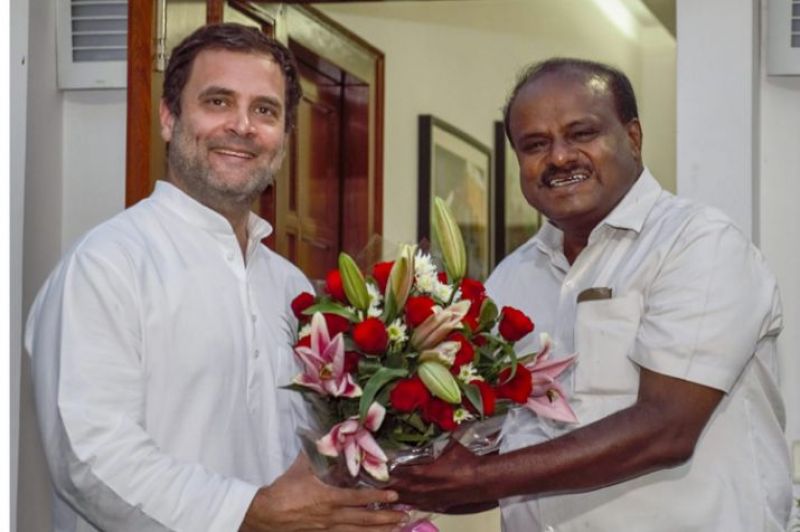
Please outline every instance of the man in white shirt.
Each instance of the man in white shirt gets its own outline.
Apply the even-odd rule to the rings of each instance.
[[[294,434],[304,415],[298,394],[280,389],[297,373],[290,348],[295,325],[290,309],[291,299],[310,285],[300,271],[261,244],[272,228],[248,209],[278,171],[300,94],[296,66],[286,48],[254,28],[227,24],[199,28],[174,50],[166,72],[160,113],[162,138],[168,143],[167,180],[158,183],[151,197],[92,230],[79,241],[50,276],[31,309],[25,343],[31,355],[37,408],[54,490],[55,531],[178,531],[391,530],[404,518],[401,512],[366,509],[368,505],[396,500],[393,491],[335,489],[316,480]]]
[[[456,445],[431,466],[414,466],[395,473],[402,500],[422,507],[446,509],[501,500],[504,530],[513,532],[642,530],[653,531],[778,531],[786,528],[791,505],[791,484],[788,451],[783,432],[784,412],[777,380],[776,339],[783,322],[776,282],[760,254],[721,212],[663,191],[641,161],[642,134],[633,91],[626,75],[603,64],[569,59],[553,59],[530,68],[520,79],[506,107],[506,129],[520,164],[522,194],[550,220],[536,236],[503,261],[486,284],[498,304],[518,307],[536,319],[538,330],[553,334],[556,358],[578,351],[578,364],[563,380],[580,423],[572,426],[540,419],[527,410],[512,411],[505,423],[502,455],[480,459]],[[539,341],[531,334],[517,346],[522,354],[537,351]]]

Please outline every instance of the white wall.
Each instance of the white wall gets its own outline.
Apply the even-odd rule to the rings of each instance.
[[[62,249],[66,250],[81,235],[100,221],[109,218],[125,207],[125,184],[126,90],[63,91],[63,206],[61,235]]]
[[[677,108],[677,183],[679,194],[700,199],[725,211],[748,236],[759,238],[754,226],[756,211],[754,169],[756,158],[758,128],[756,103],[758,70],[757,66],[758,34],[756,10],[753,0],[730,2],[726,0],[677,0],[678,65]]]
[[[787,434],[790,440],[800,441],[800,359],[797,355],[800,350],[800,249],[798,231],[800,227],[800,212],[797,201],[800,196],[800,102],[800,73],[796,76],[782,77],[766,75],[766,0],[761,5],[762,37],[761,67],[758,74],[760,98],[760,119],[758,123],[760,154],[757,164],[758,171],[760,216],[759,220],[761,247],[778,278],[784,306],[785,327],[779,342],[782,355],[782,386],[788,410]]]
[[[471,0],[467,2],[399,2],[338,5],[321,4],[317,7],[386,53],[384,184],[384,238],[394,242],[407,242],[416,240],[417,156],[417,115],[431,113],[465,131],[492,148],[492,122],[502,118],[501,109],[520,69],[527,64],[555,55],[584,57],[612,63],[628,73],[645,106],[649,100],[653,103],[652,122],[645,122],[646,139],[645,156],[660,151],[666,155],[654,158],[655,173],[671,180],[674,173],[674,120],[669,121],[670,109],[656,110],[674,98],[674,68],[669,68],[669,56],[674,57],[674,41],[660,28],[629,37],[609,21],[593,2],[574,0],[535,3],[528,0],[505,0],[501,3],[496,0]],[[642,73],[658,75],[657,81],[642,83]],[[646,60],[652,53],[658,56],[657,63]]]
[[[25,167],[28,55],[28,31],[29,9],[28,0],[19,0],[10,5],[10,20],[14,21],[10,28],[10,103],[9,123],[11,132],[10,139],[10,246],[9,250],[10,264],[10,376],[9,380],[10,402],[10,483],[12,487],[10,496],[10,530],[16,530],[17,514],[17,495],[19,432],[19,404],[22,316],[22,268]]]
[[[62,107],[61,97],[56,88],[55,29],[55,2],[30,2],[30,26],[28,48],[28,95],[24,215],[23,272],[23,318],[26,314],[36,291],[61,254],[62,196]],[[37,429],[30,384],[28,356],[21,356],[20,367],[20,395],[19,462],[17,530],[38,532],[50,529],[49,494],[49,481]]]
[[[784,309],[784,329],[779,340],[781,355],[781,384],[787,412],[787,439],[800,442],[800,312],[800,249],[798,245],[800,177],[800,77],[772,77],[765,75],[767,0],[731,2],[724,0],[678,0],[678,192],[721,207],[756,241],[776,274],[781,290]],[[709,35],[708,28],[714,28],[713,39]],[[795,492],[800,494],[800,486],[796,485]]]

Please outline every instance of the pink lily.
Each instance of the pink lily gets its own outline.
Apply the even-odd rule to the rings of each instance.
[[[570,423],[579,422],[569,403],[567,394],[556,378],[572,364],[577,357],[577,353],[558,360],[549,360],[552,343],[549,335],[543,332],[540,336],[541,349],[533,361],[524,365],[531,372],[533,381],[533,388],[530,396],[527,401],[526,406],[540,417],[544,417],[559,421]]]
[[[348,470],[353,477],[357,476],[362,466],[371,476],[380,481],[387,481],[389,477],[387,462],[387,457],[372,435],[381,425],[386,413],[385,407],[374,401],[369,408],[363,424],[358,421],[358,416],[351,417],[342,422],[337,424],[324,436],[316,442],[317,449],[321,454],[331,457],[338,457],[340,453],[344,452]]]
[[[342,334],[338,334],[331,340],[325,320],[321,313],[315,313],[311,319],[310,346],[299,346],[294,349],[295,353],[303,364],[304,371],[294,379],[294,383],[311,389],[323,395],[350,397],[357,397],[361,395],[362,391],[359,385],[354,381],[353,376],[344,370],[345,359],[344,342]]]

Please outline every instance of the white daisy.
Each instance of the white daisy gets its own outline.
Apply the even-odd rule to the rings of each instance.
[[[408,340],[407,332],[407,328],[403,321],[399,317],[392,322],[392,323],[388,325],[387,330],[390,342],[396,345],[400,344]]]
[[[459,372],[457,376],[458,379],[465,383],[468,383],[475,380],[479,380],[484,381],[483,377],[478,374],[472,363],[462,365],[459,369]]]
[[[467,410],[463,408],[459,408],[455,410],[453,417],[454,421],[458,424],[461,424],[462,422],[474,419],[474,416]]]
[[[453,290],[451,286],[447,284],[439,282],[437,278],[434,284],[432,291],[432,294],[440,300],[443,301],[449,301]]]

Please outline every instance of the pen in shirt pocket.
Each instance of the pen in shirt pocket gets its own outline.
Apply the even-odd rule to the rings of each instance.
[[[612,289],[609,287],[590,287],[580,292],[577,297],[577,303],[588,301],[603,300],[612,298]]]

